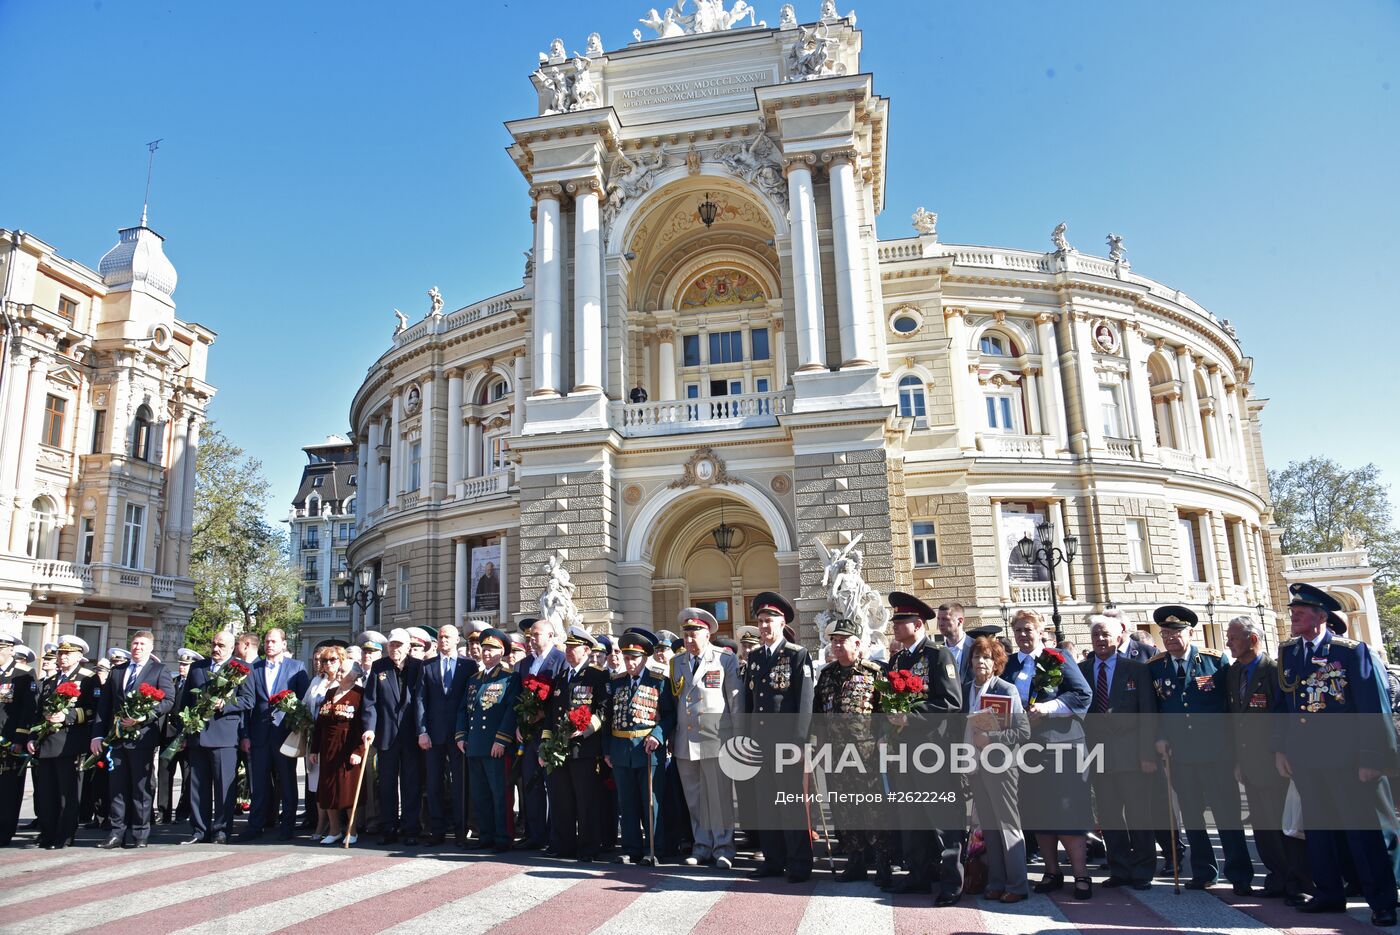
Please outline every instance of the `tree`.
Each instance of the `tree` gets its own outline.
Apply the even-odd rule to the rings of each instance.
[[[196,607],[186,631],[186,644],[203,652],[215,632],[231,625],[236,631],[263,633],[274,627],[285,629],[291,642],[301,620],[301,606],[297,600],[298,581],[286,562],[286,534],[264,518],[270,488],[259,460],[250,458],[211,423],[206,429],[197,455],[191,575],[195,582]]]
[[[1274,501],[1275,519],[1283,529],[1283,547],[1285,554],[1334,552],[1343,549],[1345,535],[1368,550],[1371,563],[1381,580],[1388,581],[1400,574],[1400,535],[1392,524],[1392,510],[1388,487],[1381,481],[1381,471],[1373,464],[1348,470],[1329,458],[1316,457],[1303,461],[1290,462],[1282,471],[1271,471],[1269,479]]]

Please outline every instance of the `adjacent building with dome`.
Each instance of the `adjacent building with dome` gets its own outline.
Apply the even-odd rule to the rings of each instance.
[[[1086,614],[1114,605],[1143,628],[1156,604],[1186,602],[1201,614],[1204,643],[1221,647],[1225,622],[1245,612],[1277,628],[1286,599],[1277,531],[1272,524],[1252,363],[1231,324],[1181,291],[1132,269],[1116,236],[1105,258],[1075,249],[1072,232],[1048,220],[1046,250],[942,243],[933,213],[917,211],[912,236],[879,241],[874,226],[885,205],[889,102],[861,66],[862,35],[852,14],[801,23],[786,5],[777,26],[732,22],[717,0],[704,0],[692,16],[657,21],[656,32],[608,52],[595,33],[577,58],[554,41],[522,96],[509,150],[535,229],[530,261],[518,288],[447,310],[435,294],[422,320],[401,323],[350,404],[358,468],[357,529],[346,563],[385,596],[352,618],[352,629],[480,619],[508,623],[537,610],[549,556],[560,555],[587,623],[599,630],[670,623],[682,606],[707,607],[731,632],[758,591],[774,588],[797,599],[804,640],[815,641],[812,613],[826,606],[825,552],[856,543],[864,579],[878,591],[910,590],[932,603],[959,600],[972,620],[1000,623],[1013,607],[1059,608],[1072,639],[1086,636]],[[1075,559],[1050,574],[1021,560],[1016,542],[1044,525],[1050,546],[1075,538]],[[498,596],[481,601],[484,561],[493,562]]]
[[[153,629],[158,654],[172,659],[195,605],[189,571],[196,460],[200,429],[214,389],[204,380],[213,331],[175,316],[176,270],[163,251],[163,240],[143,219],[140,225],[120,230],[118,242],[93,269],[65,256],[30,232],[0,229],[0,482],[0,629],[19,633],[36,652],[60,633],[77,633],[97,653],[126,642],[128,630]]]

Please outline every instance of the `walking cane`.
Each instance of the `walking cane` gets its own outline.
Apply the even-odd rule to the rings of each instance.
[[[348,849],[355,826],[355,820],[359,802],[363,780],[369,757],[369,745],[365,744],[365,749],[356,783],[355,792],[345,833],[343,847]]]
[[[647,823],[648,849],[652,866],[656,866],[656,859],[654,847],[654,830],[653,832],[655,809],[653,791],[653,752],[646,754],[647,772]]]
[[[1174,895],[1180,895],[1179,870],[1177,848],[1176,814],[1173,805],[1173,788],[1170,765],[1170,755],[1169,750],[1164,756],[1165,771],[1168,789],[1167,794],[1167,802],[1171,840],[1170,845],[1172,860]]]

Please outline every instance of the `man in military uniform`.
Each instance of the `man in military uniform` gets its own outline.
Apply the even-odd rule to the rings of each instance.
[[[570,626],[565,642],[566,667],[555,676],[545,710],[541,740],[545,741],[557,735],[569,737],[564,763],[554,766],[549,778],[551,849],[554,856],[588,862],[599,858],[601,835],[600,819],[602,784],[599,769],[603,753],[603,739],[600,734],[608,693],[608,678],[605,671],[590,664],[591,654],[600,648],[598,641],[583,626]],[[581,731],[570,721],[573,713],[584,709],[590,714]],[[541,756],[538,765],[546,767]]]
[[[477,846],[503,851],[510,849],[511,843],[507,830],[505,754],[516,741],[515,707],[520,684],[513,669],[503,662],[507,641],[505,633],[496,627],[480,631],[477,642],[480,660],[463,693],[456,723],[456,744],[467,760],[467,783],[478,833]]]
[[[19,637],[6,632],[0,632],[0,847],[8,845],[17,829],[25,777],[27,771],[23,760],[24,744],[30,729],[39,719],[37,704],[37,688],[30,665],[14,653]]]
[[[1385,682],[1366,644],[1335,635],[1325,626],[1329,612],[1341,610],[1336,599],[1310,584],[1290,584],[1290,617],[1293,637],[1281,646],[1279,665],[1279,694],[1273,743],[1278,773],[1293,780],[1302,802],[1308,860],[1315,886],[1315,896],[1300,908],[1307,913],[1346,912],[1345,894],[1340,870],[1342,842],[1352,858],[1376,926],[1396,925],[1397,889],[1377,816],[1381,802],[1380,776],[1396,766],[1396,738],[1389,718]]]
[[[112,826],[108,838],[99,846],[108,849],[145,847],[149,836],[153,801],[152,776],[155,756],[160,738],[159,721],[174,705],[174,689],[169,671],[151,656],[155,636],[148,630],[137,630],[131,634],[129,660],[113,669],[92,725],[91,754],[98,755],[106,748],[109,764],[109,817]],[[128,698],[138,695],[143,685],[162,695],[144,720],[132,720],[121,715]],[[131,740],[116,741],[117,726],[136,733]]]
[[[97,681],[94,670],[81,664],[89,648],[87,643],[73,634],[59,637],[56,648],[55,673],[41,683],[37,705],[40,716],[35,722],[45,720],[60,727],[37,744],[31,739],[26,747],[34,757],[35,807],[39,822],[39,844],[46,849],[60,849],[71,843],[78,826],[79,789],[78,784],[78,761],[89,749],[92,722],[99,699]],[[78,684],[78,698],[63,713],[43,714],[59,686],[66,683]]]
[[[655,643],[650,634],[641,628],[631,628],[617,639],[625,669],[610,680],[607,711],[608,737],[605,759],[612,770],[621,822],[622,853],[615,862],[653,865],[659,789],[664,770],[666,733],[675,724],[674,701],[664,670],[647,665]]]
[[[786,640],[783,628],[795,619],[795,607],[777,592],[762,592],[754,598],[750,614],[757,622],[762,645],[750,652],[743,696],[747,733],[760,736],[765,747],[780,740],[801,744],[806,741],[811,718],[815,677],[807,650]],[[811,878],[812,852],[807,805],[774,805],[782,827],[757,831],[763,862],[753,874],[757,878],[785,875],[790,883],[799,883]],[[780,792],[801,793],[803,789],[802,775],[790,770],[786,776],[776,774],[770,749],[765,749],[763,800],[777,803]]]
[[[187,821],[189,813],[189,788],[190,784],[188,751],[188,746],[172,760],[161,758],[157,760],[157,788],[156,805],[158,822],[162,824]],[[178,669],[172,680],[172,707],[161,719],[158,725],[159,741],[158,746],[162,747],[175,739],[181,731],[181,723],[178,716],[184,687],[192,664],[204,658],[200,654],[189,648],[180,648],[177,653]],[[173,792],[174,780],[177,770],[181,777],[181,796],[177,807],[173,807]]]
[[[1227,712],[1227,678],[1229,667],[1218,651],[1194,646],[1190,643],[1198,618],[1188,607],[1167,604],[1154,610],[1153,621],[1159,626],[1165,651],[1150,658],[1148,666],[1159,709],[1157,754],[1169,762],[1171,782],[1178,801],[1189,847],[1191,874],[1187,889],[1203,890],[1215,883],[1220,871],[1203,817],[1208,806],[1215,820],[1225,859],[1225,874],[1237,896],[1252,894],[1253,867],[1242,828],[1239,789],[1233,775],[1233,739]]]
[[[733,785],[719,767],[720,746],[731,734],[736,713],[742,713],[742,684],[738,678],[736,657],[711,645],[710,636],[719,625],[711,613],[700,608],[684,608],[677,617],[684,635],[685,652],[670,659],[671,689],[676,701],[676,727],[671,736],[674,761],[689,810],[693,842],[692,853],[681,862],[688,867],[712,862],[718,869],[731,869],[734,856],[734,808]]]
[[[863,763],[877,763],[874,715],[880,708],[876,685],[883,672],[879,665],[862,657],[863,629],[859,622],[839,618],[830,627],[829,638],[834,661],[822,668],[814,690],[814,711],[819,716],[814,722],[813,729],[820,742],[830,743],[835,751],[854,743]],[[888,885],[891,873],[888,833],[859,829],[860,807],[833,804],[833,818],[847,855],[847,863],[838,880],[848,882],[864,880],[872,863],[876,868],[876,885]],[[847,793],[873,793],[879,791],[878,776],[846,769],[827,777],[831,790]]]

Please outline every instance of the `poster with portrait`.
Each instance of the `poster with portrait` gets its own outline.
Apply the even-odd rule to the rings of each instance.
[[[1014,583],[1040,582],[1049,581],[1049,574],[1043,565],[1026,563],[1021,557],[1018,543],[1027,534],[1034,542],[1036,538],[1036,526],[1045,520],[1044,514],[1032,512],[1002,512],[1001,525],[1004,539],[1003,544],[1004,553],[1007,557],[1007,580]]]
[[[470,611],[496,611],[501,607],[500,544],[472,548],[471,554],[470,590]]]

